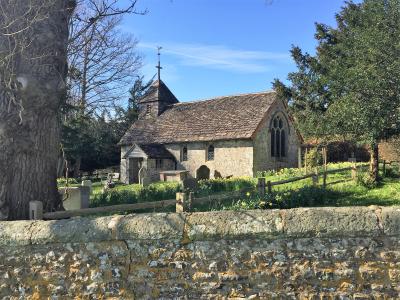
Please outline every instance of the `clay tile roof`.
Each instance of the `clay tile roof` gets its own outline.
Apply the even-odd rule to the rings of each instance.
[[[259,93],[220,97],[207,100],[192,102],[186,102],[174,104],[157,118],[141,120],[136,121],[126,133],[120,141],[119,145],[127,145],[135,143],[145,144],[152,143],[166,143],[200,141],[209,141],[235,139],[250,139],[270,107],[275,101],[277,97],[275,92],[269,91]]]
[[[179,102],[177,99],[162,80],[155,80],[149,88],[145,95],[137,103],[141,103],[157,101],[160,99],[164,99],[162,100],[170,104],[174,104]]]

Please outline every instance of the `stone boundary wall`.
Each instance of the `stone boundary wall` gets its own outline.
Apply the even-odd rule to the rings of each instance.
[[[274,210],[230,211],[180,214],[172,213],[140,214],[92,218],[79,218],[57,221],[32,221],[0,222],[0,299],[219,299],[400,299],[400,207],[352,207],[348,208],[306,208],[286,210]]]

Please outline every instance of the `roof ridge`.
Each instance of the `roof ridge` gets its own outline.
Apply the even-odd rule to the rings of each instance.
[[[257,95],[273,93],[276,92],[273,90],[267,90],[265,91],[249,93],[242,93],[229,95],[213,97],[214,98],[199,99],[201,100],[186,101],[173,104],[172,106],[176,106],[180,105],[196,103],[210,101],[226,98],[240,96],[253,95]]]

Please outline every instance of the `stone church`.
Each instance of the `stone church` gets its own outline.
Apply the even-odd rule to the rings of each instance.
[[[182,180],[188,177],[200,179],[239,176],[254,176],[259,171],[297,166],[298,150],[302,142],[302,138],[293,126],[293,121],[288,113],[285,103],[279,99],[274,91],[219,97],[207,100],[180,103],[162,80],[156,80],[145,95],[139,102],[139,117],[121,139],[121,179],[126,184],[139,183],[145,184],[156,181]]]

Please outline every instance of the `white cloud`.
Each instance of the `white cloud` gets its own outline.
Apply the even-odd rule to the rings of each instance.
[[[204,67],[216,69],[221,69],[239,72],[252,73],[259,73],[268,71],[270,69],[269,65],[274,61],[287,61],[291,58],[288,53],[279,53],[260,51],[255,51],[234,49],[219,45],[186,44],[172,43],[166,43],[161,45],[163,46],[162,52],[168,54],[178,57],[180,63],[184,65]],[[158,44],[152,43],[141,42],[138,44],[138,48],[156,49]]]

